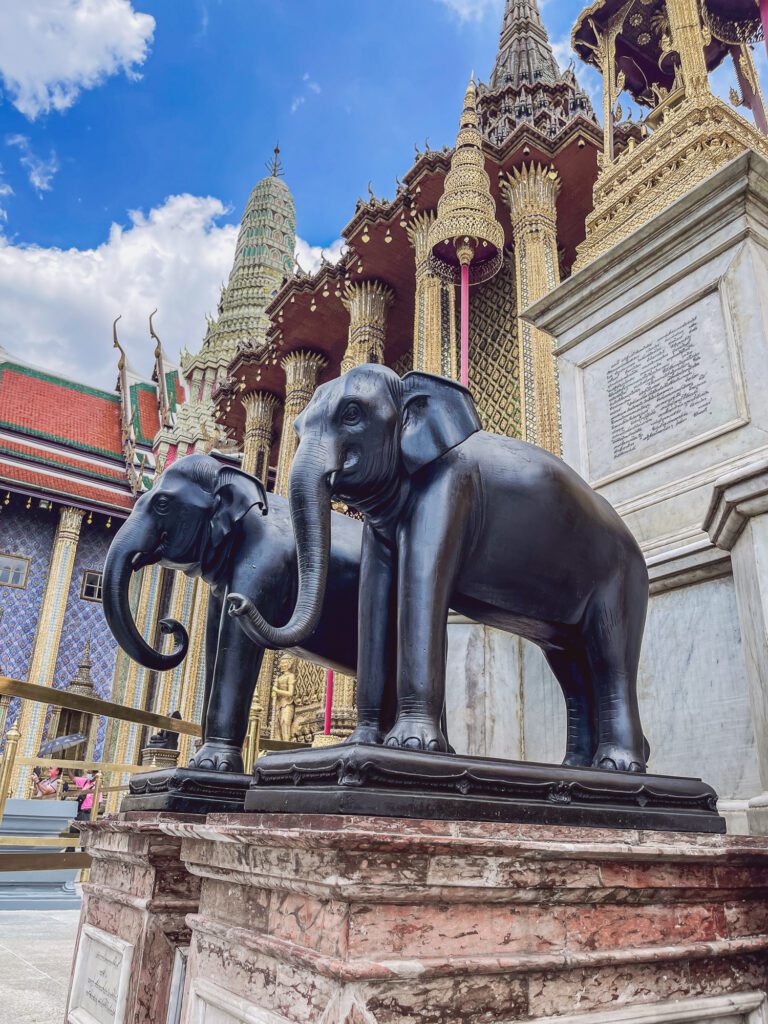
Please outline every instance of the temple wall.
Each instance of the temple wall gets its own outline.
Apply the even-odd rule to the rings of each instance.
[[[23,495],[12,495],[10,506],[3,506],[0,515],[0,552],[30,558],[29,572],[25,589],[0,585],[0,607],[2,611],[2,623],[0,629],[0,671],[10,677],[26,680],[35,637],[36,627],[46,581],[52,546],[58,518],[54,509],[40,509],[35,501],[29,510],[25,509]]]
[[[501,270],[492,280],[471,290],[470,317],[469,383],[485,430],[516,437],[521,435],[521,408],[519,350],[517,335],[517,312],[514,259],[507,255]]]

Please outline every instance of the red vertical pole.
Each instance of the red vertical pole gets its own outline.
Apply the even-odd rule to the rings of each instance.
[[[460,351],[460,381],[463,386],[468,387],[468,356],[469,334],[469,265],[463,264],[461,268],[461,328]]]
[[[765,39],[766,50],[768,53],[768,0],[759,0],[759,4]]]
[[[325,714],[324,723],[324,735],[331,735],[332,713],[334,682],[334,674],[333,670],[326,670]]]

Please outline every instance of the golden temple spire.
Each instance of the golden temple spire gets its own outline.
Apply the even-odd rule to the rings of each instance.
[[[450,168],[445,180],[444,192],[438,203],[437,217],[430,230],[428,240],[433,268],[442,277],[458,282],[458,266],[471,264],[471,283],[479,283],[493,276],[500,268],[504,243],[504,231],[497,221],[495,202],[490,191],[490,180],[485,168],[481,134],[478,125],[476,85],[472,76],[466,89],[458,134]]]
[[[157,312],[157,308],[149,315],[149,330],[151,338],[155,341],[154,357],[155,363],[153,377],[157,380],[158,390],[158,398],[160,409],[160,418],[163,426],[172,426],[173,419],[168,396],[167,383],[164,361],[164,355],[162,344],[153,327],[153,317]]]
[[[273,151],[273,160],[266,165],[271,177],[279,177],[284,176],[284,170],[280,158],[280,152],[279,143],[277,143]]]

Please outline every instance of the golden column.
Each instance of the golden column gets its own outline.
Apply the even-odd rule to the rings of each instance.
[[[291,464],[298,445],[298,440],[293,427],[296,419],[308,403],[317,387],[317,377],[326,364],[326,359],[321,353],[305,350],[299,350],[288,354],[282,361],[281,365],[286,375],[284,411],[275,487],[275,492],[286,496]]]
[[[561,182],[556,171],[541,165],[530,165],[514,170],[503,185],[510,211],[515,243],[516,279],[518,312],[523,310],[555,288],[560,282],[557,244],[556,204]],[[519,323],[519,336],[521,340],[521,387],[523,418],[523,438],[557,454],[561,451],[559,396],[556,365],[552,337],[521,319]]]
[[[350,316],[350,322],[347,347],[341,363],[341,374],[347,372],[350,368],[367,363],[383,363],[388,311],[394,297],[392,290],[381,282],[373,280],[347,285],[342,301]]]
[[[327,363],[323,354],[307,350],[299,350],[290,353],[282,360],[281,365],[286,375],[284,412],[274,492],[287,497],[288,481],[291,464],[298,445],[298,440],[294,428],[294,422],[310,400],[317,386],[318,375]],[[266,650],[264,656],[252,708],[260,713],[262,729],[266,729],[270,719],[271,694],[275,669],[277,651]],[[300,674],[312,673],[314,687],[316,672],[318,676],[317,686],[318,692],[322,686],[320,679],[320,670],[306,662],[300,662]]]
[[[455,304],[455,289],[433,272],[430,263],[431,249],[428,238],[430,229],[436,218],[434,211],[427,211],[412,219],[407,228],[408,236],[415,250],[416,278],[413,354],[413,369],[457,379]]]
[[[53,544],[45,590],[40,610],[36,635],[27,676],[28,682],[44,686],[52,686],[76,552],[84,512],[80,509],[65,506],[60,509],[59,520]],[[41,744],[47,705],[30,701],[24,701],[16,724],[21,736],[19,756],[35,756]],[[24,765],[16,770],[13,789],[16,797],[23,798],[28,795],[30,768]]]
[[[183,720],[198,720],[205,680],[205,644],[208,602],[210,594],[209,585],[199,577],[194,582],[194,589],[189,631],[190,647],[184,663],[184,674],[180,697],[180,709]],[[179,735],[179,765],[186,765],[192,753],[192,737]]]
[[[276,396],[266,391],[254,391],[243,396],[242,403],[246,413],[243,446],[243,456],[241,467],[243,471],[257,477],[266,484],[272,440],[274,414],[278,403]]]
[[[704,51],[704,37],[700,14],[700,0],[666,0],[666,7],[672,39],[672,46],[680,57],[680,68],[687,98],[697,103],[706,102],[711,95]]]

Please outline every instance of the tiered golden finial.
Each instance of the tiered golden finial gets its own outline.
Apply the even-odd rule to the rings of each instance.
[[[460,280],[460,266],[470,266],[470,283],[479,283],[492,277],[500,269],[504,242],[504,232],[496,217],[495,202],[490,191],[490,180],[485,168],[476,107],[476,88],[473,74],[465,94],[459,130],[450,169],[445,180],[444,192],[438,204],[437,217],[429,232],[428,243],[431,253],[431,263],[435,272],[457,284]]]
[[[428,239],[431,269],[446,280],[461,286],[460,382],[468,387],[469,285],[486,281],[496,274],[501,267],[503,259],[504,233],[495,216],[495,202],[490,191],[490,179],[485,169],[481,135],[478,125],[475,82],[472,74],[465,95],[459,130],[449,172],[445,180],[444,192],[438,203],[437,217],[429,232]]]

